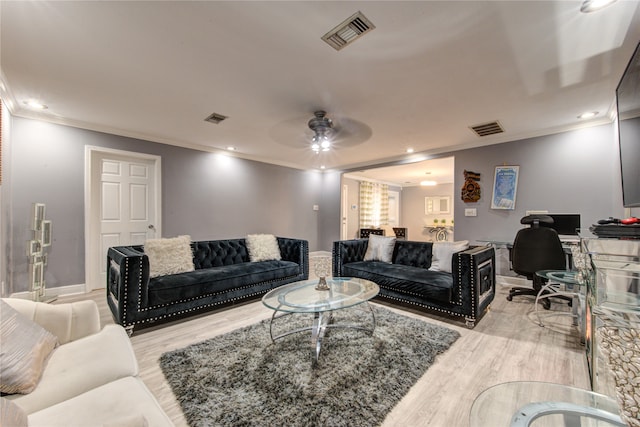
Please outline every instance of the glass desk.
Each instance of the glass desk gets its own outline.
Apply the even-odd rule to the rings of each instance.
[[[572,427],[589,426],[608,427],[613,426],[626,427],[619,415],[618,406],[615,399],[586,390],[558,384],[539,382],[518,381],[499,384],[487,389],[477,396],[470,411],[470,427],[516,427],[531,426],[538,427],[551,426],[555,427],[568,426]]]

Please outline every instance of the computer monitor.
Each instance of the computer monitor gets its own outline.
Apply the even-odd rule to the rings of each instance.
[[[553,224],[540,224],[554,229],[555,229],[558,235],[577,235],[579,230],[581,226],[580,214],[545,214],[553,218],[554,222]]]

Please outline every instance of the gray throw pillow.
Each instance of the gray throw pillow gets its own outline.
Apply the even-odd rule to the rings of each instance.
[[[0,341],[2,345],[0,349],[0,392],[11,394],[17,393],[26,394],[34,390],[41,377],[47,359],[58,343],[57,337],[18,312],[5,302],[0,299]]]
[[[387,237],[371,234],[369,237],[367,250],[364,257],[364,261],[379,261],[387,263],[391,263],[396,240],[396,237]]]
[[[469,245],[468,239],[463,241],[449,242],[433,242],[432,252],[433,256],[431,265],[429,270],[434,271],[441,271],[451,273],[452,265],[452,257],[454,253],[468,249]]]

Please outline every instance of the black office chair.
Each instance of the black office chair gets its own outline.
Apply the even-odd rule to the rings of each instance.
[[[514,296],[521,295],[537,296],[540,291],[547,281],[536,275],[536,271],[543,270],[566,270],[566,256],[560,240],[557,233],[554,229],[546,227],[540,227],[540,223],[553,224],[553,219],[546,215],[530,215],[522,218],[520,222],[531,226],[518,231],[509,254],[513,271],[533,281],[533,288],[517,287],[511,288],[506,300],[511,301]],[[549,297],[540,300],[545,310],[550,308]],[[571,301],[568,297],[556,297]]]

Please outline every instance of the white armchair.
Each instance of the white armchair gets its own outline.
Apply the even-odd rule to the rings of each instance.
[[[33,301],[13,298],[8,298],[3,300],[19,312],[56,336],[60,345],[100,332],[100,321],[98,308],[95,302],[90,300],[64,304],[54,305],[39,303],[34,303]]]
[[[52,305],[24,300],[7,298],[2,300],[22,315],[32,320],[57,337],[60,345],[51,352],[35,389],[27,394],[13,394],[4,396],[28,414],[28,426],[100,426],[124,420],[126,425],[173,426],[171,422],[154,397],[138,376],[138,364],[129,338],[122,326],[110,324],[101,328],[98,308],[94,301],[89,301]]]

